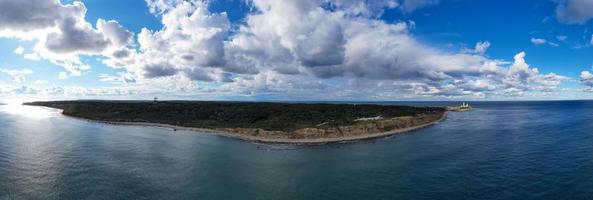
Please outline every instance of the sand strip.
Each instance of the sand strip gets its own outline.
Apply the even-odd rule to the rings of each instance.
[[[420,125],[384,132],[365,135],[347,136],[343,137],[331,138],[300,139],[274,138],[267,138],[231,133],[211,129],[179,126],[167,124],[140,122],[117,122],[97,120],[93,120],[84,118],[69,116],[78,119],[80,119],[92,122],[96,122],[114,125],[135,126],[166,128],[178,131],[188,131],[208,134],[249,141],[263,143],[291,144],[304,145],[314,145],[345,142],[361,140],[365,140],[386,137],[396,134],[407,132],[423,128],[438,123],[446,118],[449,112],[444,112],[442,116],[438,120]]]

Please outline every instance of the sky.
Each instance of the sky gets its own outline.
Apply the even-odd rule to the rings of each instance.
[[[593,99],[593,0],[524,0],[520,1],[428,0],[148,0],[61,0],[0,0],[0,97],[4,99],[147,99],[216,100],[372,101],[439,100],[532,100]]]

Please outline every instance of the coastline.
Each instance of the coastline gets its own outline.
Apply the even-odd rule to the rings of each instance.
[[[383,132],[368,134],[351,136],[347,136],[331,138],[318,138],[298,139],[276,138],[268,138],[246,135],[219,130],[203,128],[188,127],[166,124],[160,123],[138,122],[117,122],[100,120],[96,120],[73,116],[62,114],[64,116],[70,117],[87,121],[92,122],[112,125],[125,126],[133,126],[150,127],[171,129],[174,131],[187,131],[224,137],[228,138],[260,143],[279,144],[306,145],[319,145],[335,143],[348,142],[367,140],[387,137],[420,129],[436,124],[446,119],[449,111],[445,111],[437,120],[414,126]]]

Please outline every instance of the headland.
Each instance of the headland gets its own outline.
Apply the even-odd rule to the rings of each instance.
[[[384,137],[425,127],[443,120],[446,116],[447,109],[439,107],[419,107],[384,105],[350,104],[298,103],[237,102],[174,101],[50,101],[46,102],[31,102],[24,105],[51,107],[62,110],[63,115],[111,124],[126,125],[154,126],[168,128],[175,130],[187,130],[246,140],[269,143],[314,144],[318,144],[367,139]]]

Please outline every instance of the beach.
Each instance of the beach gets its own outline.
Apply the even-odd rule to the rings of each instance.
[[[208,134],[230,138],[254,142],[263,143],[285,144],[308,145],[316,145],[334,143],[348,142],[381,138],[412,131],[430,126],[438,123],[446,119],[449,111],[445,112],[436,120],[413,126],[382,132],[359,135],[328,138],[313,138],[301,139],[279,138],[271,138],[261,137],[237,133],[236,132],[224,131],[224,129],[214,129],[190,127],[159,123],[139,122],[116,122],[100,120],[95,120],[78,117],[66,116],[82,120],[99,123],[122,126],[137,126],[161,128],[169,129],[172,131],[189,131],[204,134]]]

